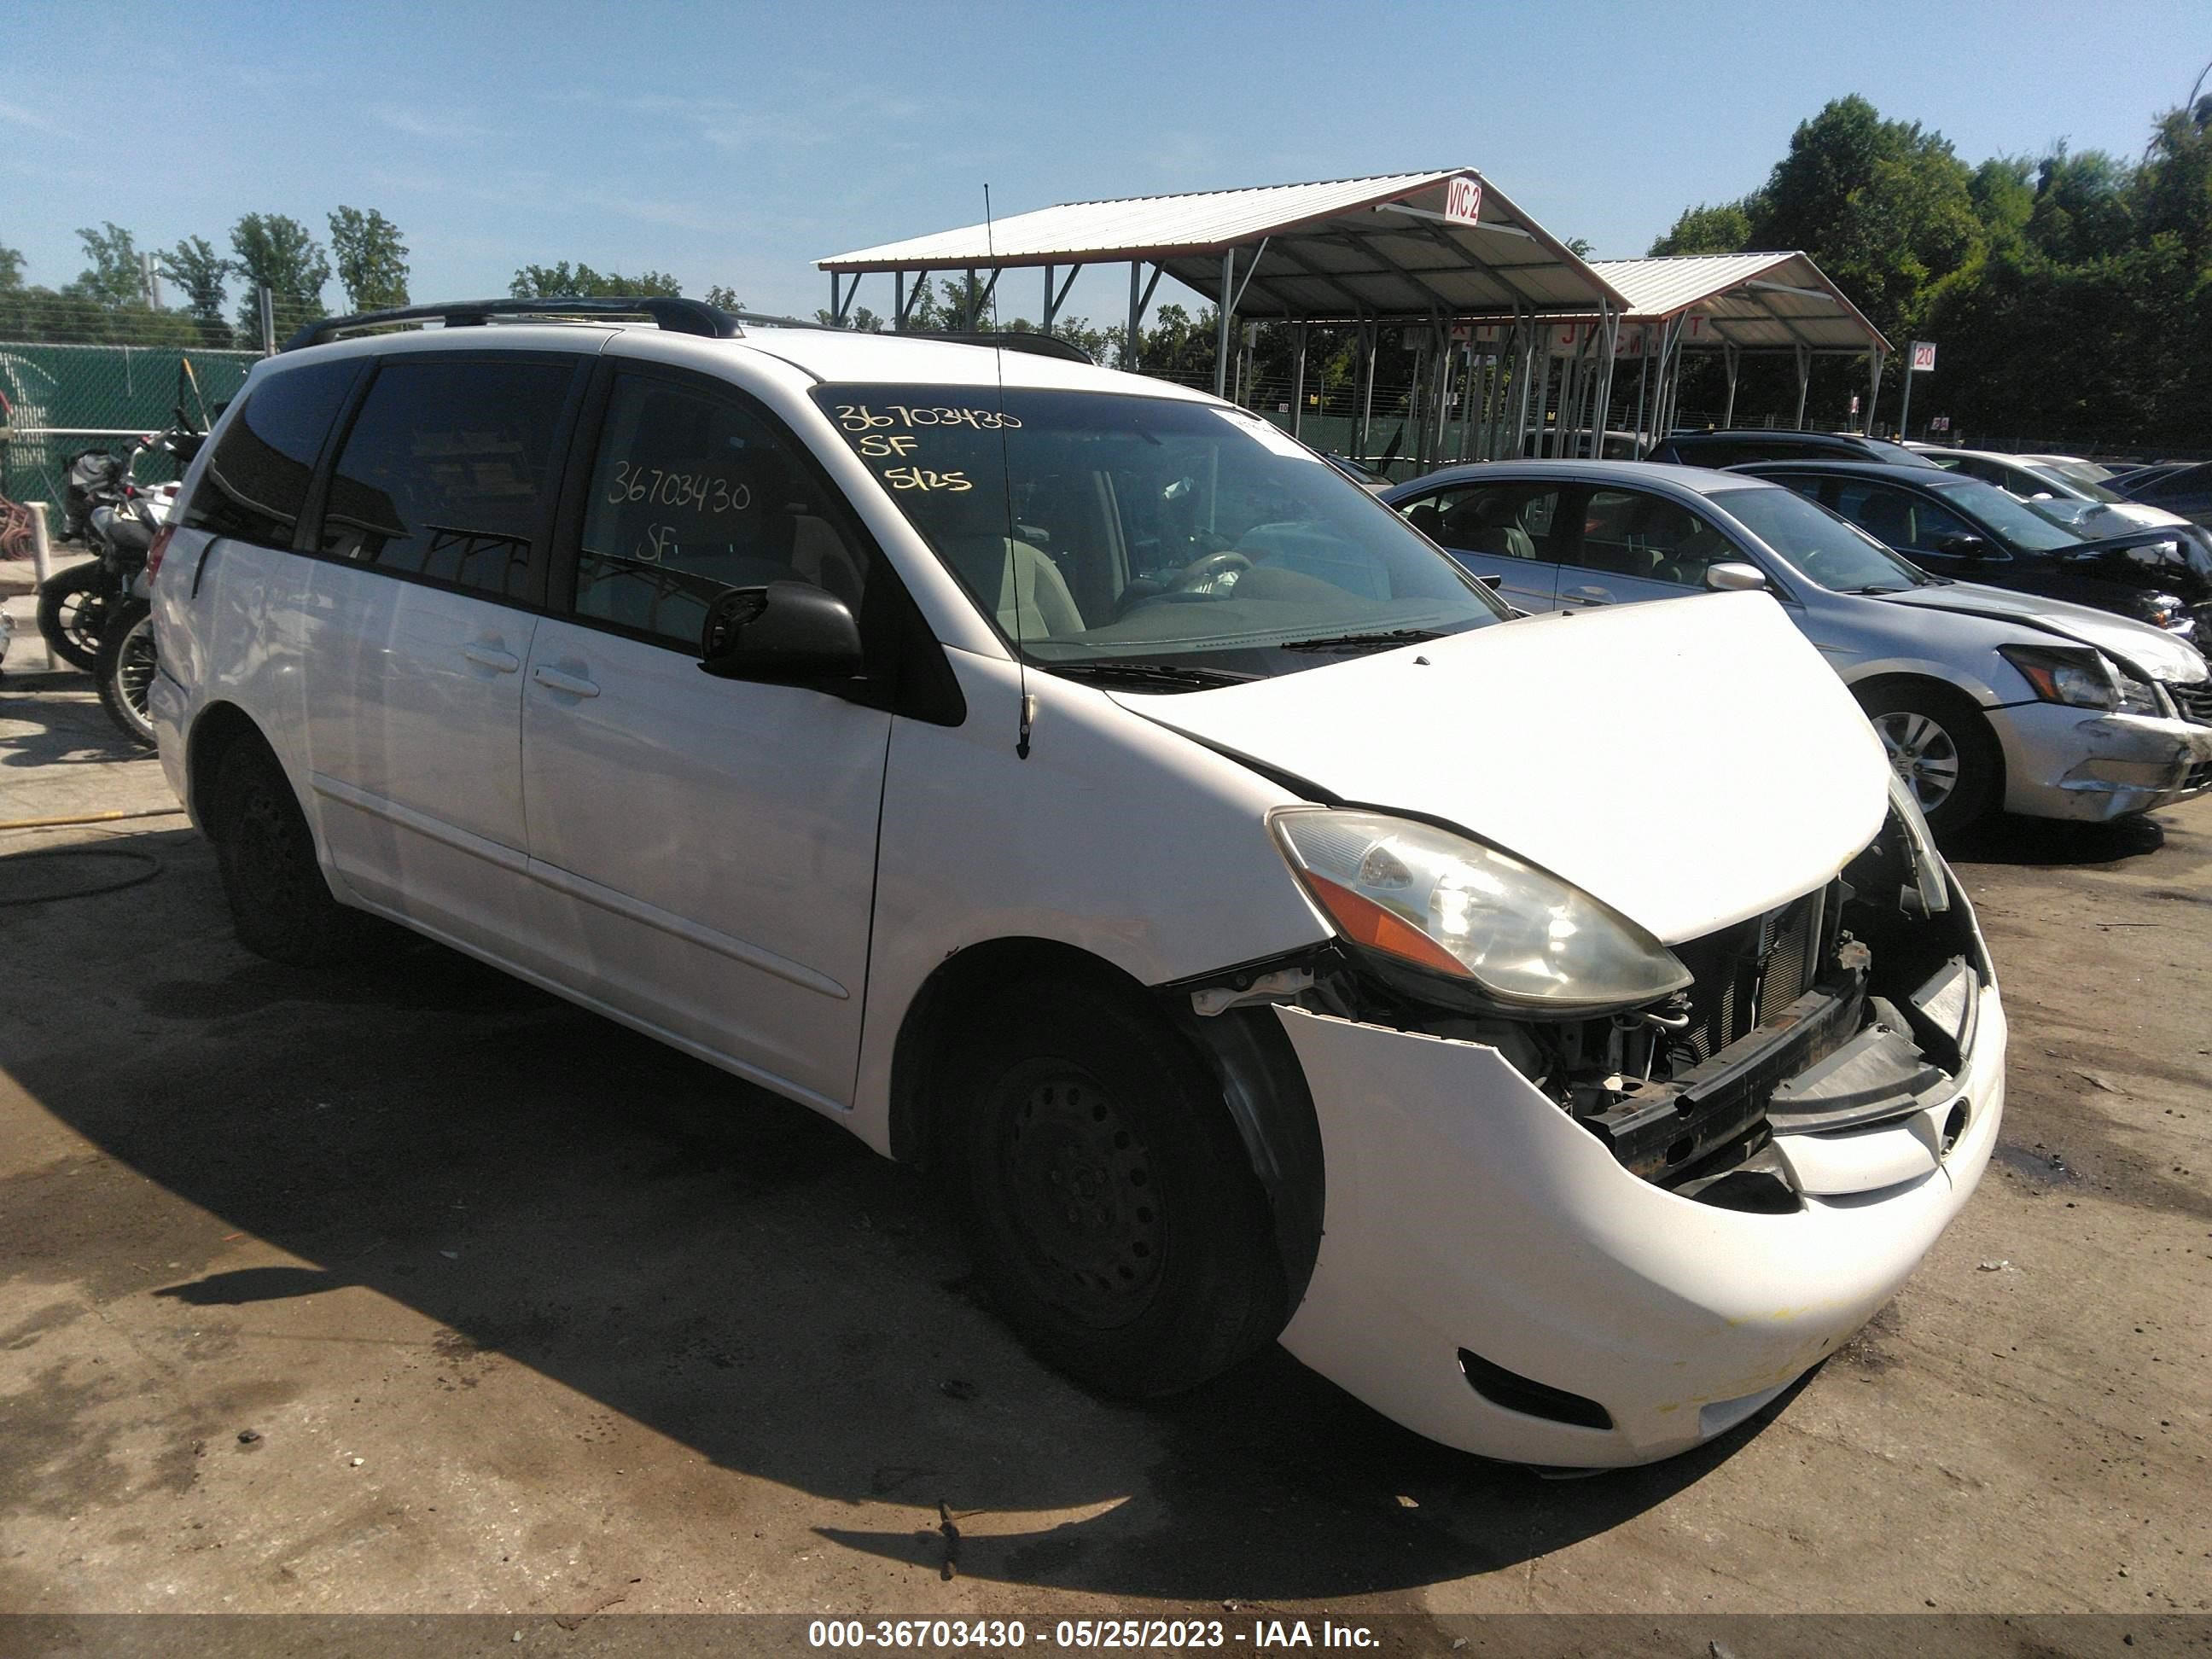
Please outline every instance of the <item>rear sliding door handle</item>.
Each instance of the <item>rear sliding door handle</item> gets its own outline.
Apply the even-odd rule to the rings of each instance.
[[[538,665],[532,669],[532,678],[538,684],[555,691],[580,698],[594,697],[599,695],[599,688],[596,684],[580,677],[568,674],[545,665]]]
[[[462,653],[466,659],[482,667],[501,673],[516,672],[520,665],[520,659],[510,653],[488,644],[473,643],[462,647]]]

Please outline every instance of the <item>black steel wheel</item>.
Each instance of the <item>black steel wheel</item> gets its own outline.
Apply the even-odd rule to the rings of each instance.
[[[111,605],[104,590],[105,576],[98,559],[84,561],[51,575],[39,589],[37,614],[40,631],[56,653],[75,666],[90,672],[96,666],[100,633]]]
[[[1284,1277],[1266,1199],[1211,1075],[1169,1024],[1133,994],[1093,983],[1006,986],[971,1026],[951,1077],[953,1183],[979,1271],[1001,1314],[1035,1352],[1085,1385],[1117,1397],[1153,1397],[1195,1386],[1264,1348],[1288,1319]]]
[[[104,629],[93,672],[101,704],[118,728],[135,743],[149,750],[156,746],[156,736],[147,700],[158,667],[150,607],[145,601],[132,599],[118,606]]]
[[[349,955],[357,939],[361,917],[336,901],[319,865],[313,835],[289,781],[272,753],[257,737],[234,742],[218,762],[208,825],[216,844],[222,883],[240,942],[258,955],[294,966],[323,966]]]

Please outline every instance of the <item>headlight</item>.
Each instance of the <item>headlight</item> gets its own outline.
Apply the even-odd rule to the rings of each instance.
[[[1274,814],[1271,825],[1289,862],[1341,937],[1368,953],[1464,982],[1502,1006],[1566,1014],[1640,1006],[1690,984],[1691,975],[1653,935],[1589,894],[1496,849],[1425,823],[1376,812],[1294,807]]]
[[[2160,715],[2166,713],[2155,688],[2130,675],[2103,653],[2087,647],[2069,648],[2014,645],[1998,647],[2000,653],[2027,678],[2039,699],[2060,704],[2107,711]]]

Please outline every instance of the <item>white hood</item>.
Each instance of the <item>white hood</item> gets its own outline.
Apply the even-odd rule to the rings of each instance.
[[[1961,581],[1933,585],[1882,597],[1882,602],[2027,623],[2041,630],[2054,632],[2110,653],[2132,667],[2160,680],[2191,684],[2207,678],[2206,659],[2186,640],[2149,624],[2069,602]]]
[[[1346,801],[1443,819],[1571,881],[1673,944],[1759,914],[1821,885],[1875,836],[1886,814],[1887,765],[1880,744],[1842,683],[1765,594],[1731,593],[1528,618],[1261,681],[1198,692],[1160,695],[1115,692],[1118,702],[1162,724],[1309,781]]]

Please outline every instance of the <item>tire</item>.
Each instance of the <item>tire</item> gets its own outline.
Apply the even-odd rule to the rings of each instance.
[[[1881,739],[1893,770],[1912,786],[1932,830],[1940,841],[1960,833],[1984,816],[1999,797],[2002,768],[2002,752],[1984,716],[1964,696],[1933,683],[1911,681],[1877,686],[1859,696],[1860,704]]]
[[[156,735],[146,702],[157,666],[150,608],[146,601],[131,599],[117,607],[104,626],[93,671],[100,703],[118,728],[134,743],[149,750],[156,746]]]
[[[1001,1315],[1033,1352],[1088,1388],[1117,1398],[1151,1399],[1198,1386],[1266,1347],[1288,1320],[1284,1274],[1264,1194],[1212,1077],[1154,1012],[1118,987],[1050,981],[1006,987],[972,1023],[951,1067],[944,1137],[951,1182],[977,1268]]]
[[[50,576],[39,590],[37,616],[40,630],[54,652],[74,666],[88,672],[95,669],[101,629],[110,602],[99,590],[105,576],[98,559],[86,561]]]
[[[258,955],[290,966],[320,967],[342,960],[351,952],[359,935],[361,916],[337,902],[319,867],[312,833],[292,789],[275,757],[257,736],[238,739],[221,756],[212,788],[209,828],[216,843],[222,884],[240,942]]]

